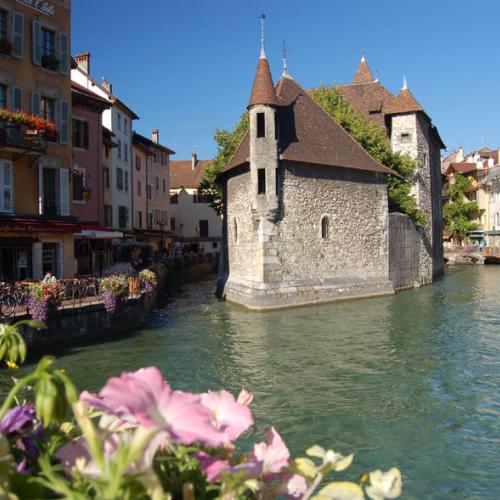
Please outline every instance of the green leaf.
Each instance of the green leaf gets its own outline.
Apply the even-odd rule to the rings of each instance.
[[[301,475],[305,477],[312,478],[316,477],[318,473],[318,470],[316,466],[313,461],[307,458],[298,458],[294,460],[295,470]]]

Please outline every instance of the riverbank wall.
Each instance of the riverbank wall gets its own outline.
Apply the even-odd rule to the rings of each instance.
[[[114,314],[107,313],[102,303],[83,303],[77,307],[61,309],[54,313],[47,322],[47,329],[39,330],[23,327],[21,332],[30,350],[41,350],[46,351],[51,347],[72,344],[82,341],[99,340],[106,339],[128,330],[141,327],[147,315],[162,301],[177,290],[183,283],[194,282],[217,272],[218,258],[188,262],[186,259],[172,261],[168,266],[161,264],[152,265],[150,269],[156,273],[158,278],[158,288],[153,294],[144,294],[126,299],[119,306]],[[30,319],[29,314],[14,317],[10,322],[14,322],[23,319]]]

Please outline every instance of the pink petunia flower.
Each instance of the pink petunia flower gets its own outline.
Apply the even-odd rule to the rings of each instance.
[[[289,465],[290,452],[281,437],[275,429],[272,426],[266,434],[266,439],[267,443],[263,443],[255,444],[253,454],[255,459],[263,463],[263,475],[279,473],[285,467]]]
[[[224,390],[217,392],[209,391],[201,396],[201,401],[203,405],[211,411],[213,422],[217,429],[223,431],[227,437],[228,443],[233,442],[253,424],[253,418],[249,409],[244,405],[237,402],[232,394]]]
[[[125,421],[143,425],[149,428],[157,428],[167,432],[172,443],[190,444],[195,441],[211,446],[217,447],[227,443],[228,439],[224,432],[216,428],[212,422],[212,412],[201,403],[200,396],[180,391],[174,391],[163,380],[160,371],[154,367],[150,367],[131,373],[124,373],[119,377],[110,378],[98,396],[87,393],[82,393],[81,398],[88,404],[105,413],[114,415]]]
[[[249,406],[253,400],[254,397],[253,394],[244,389],[242,389],[239,394],[237,399],[237,403],[247,406]]]
[[[213,457],[204,452],[200,451],[193,455],[200,463],[201,469],[207,478],[208,482],[212,483],[218,480],[224,472],[230,469],[230,465],[228,461]]]

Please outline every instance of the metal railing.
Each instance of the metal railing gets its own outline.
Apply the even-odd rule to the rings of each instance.
[[[44,134],[37,131],[28,129],[26,125],[4,120],[0,120],[0,148],[13,148],[25,151],[29,151],[43,154],[47,152],[47,139]]]

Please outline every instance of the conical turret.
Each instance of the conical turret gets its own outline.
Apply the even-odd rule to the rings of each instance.
[[[355,84],[370,83],[374,81],[374,79],[370,69],[367,63],[364,54],[362,57],[355,74],[351,83]]]

